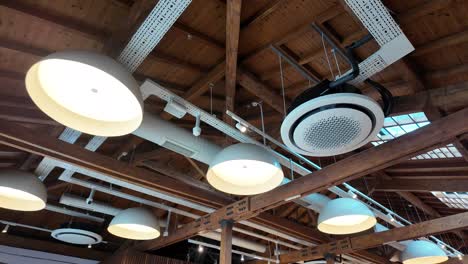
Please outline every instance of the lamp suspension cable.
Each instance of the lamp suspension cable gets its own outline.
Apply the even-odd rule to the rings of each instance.
[[[265,128],[264,120],[264,116],[262,103],[261,101],[256,104],[259,106],[260,110],[261,122],[263,135],[262,136],[263,141],[263,145],[266,145]],[[284,100],[284,97],[283,98]]]
[[[280,71],[280,76],[281,84],[282,94],[283,104],[283,108],[284,114],[283,112],[284,118],[285,118],[287,114],[286,107],[285,91],[284,84],[284,79],[282,63],[282,59],[281,55],[278,55]]]
[[[214,84],[212,83],[209,84],[210,94],[210,114],[213,115],[213,88]]]
[[[337,68],[339,76],[336,78],[340,78],[342,74],[341,73],[340,67],[336,56],[335,48],[334,47],[331,51],[334,57],[334,58]]]
[[[335,80],[335,76],[331,66],[330,60],[329,59],[328,54],[325,43],[324,39],[324,35],[322,31],[321,35],[321,39],[323,48],[329,69],[332,76],[332,79]]]

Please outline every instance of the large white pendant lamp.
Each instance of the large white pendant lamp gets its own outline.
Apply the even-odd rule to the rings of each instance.
[[[214,188],[227,193],[238,195],[252,195],[266,192],[271,190],[280,185],[284,177],[283,172],[279,163],[272,153],[260,146],[254,144],[242,143],[229,146],[221,151],[215,156],[210,165],[207,174],[207,180]]]
[[[448,260],[446,253],[438,246],[434,243],[427,241],[420,240],[416,241],[412,241],[407,245],[405,250],[402,252],[401,257],[403,264],[432,264],[441,263]]]
[[[113,218],[107,229],[113,235],[128,239],[139,240],[147,240],[154,239],[160,236],[160,229],[159,225],[158,220],[149,210],[142,208],[130,208],[120,212],[120,213]]]
[[[119,136],[133,132],[141,123],[143,114],[142,99],[138,84],[129,71],[116,61],[109,57],[97,53],[85,51],[65,51],[51,54],[33,65],[28,71],[26,77],[26,87],[29,94],[36,105],[51,118],[64,125],[85,133],[101,136]]]
[[[321,232],[338,235],[357,233],[369,229],[376,225],[377,221],[372,211],[365,205],[359,201],[349,198],[338,198],[328,202],[319,214],[318,223],[318,228]]]
[[[45,208],[47,199],[47,190],[43,183],[33,174],[28,172],[17,170],[0,170],[0,207],[7,209],[22,211],[37,211]]]

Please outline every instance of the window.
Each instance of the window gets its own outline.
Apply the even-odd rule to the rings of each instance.
[[[451,208],[462,209],[468,209],[468,192],[432,192],[434,196],[435,196],[442,202]]]
[[[408,114],[390,117],[385,118],[383,127],[377,136],[376,140],[370,142],[375,146],[377,146],[391,140],[416,130],[431,123],[423,112],[418,112],[416,113]],[[424,159],[438,159],[447,158],[462,157],[461,153],[457,149],[453,144],[448,144],[447,146],[435,149],[426,153],[417,156],[412,158],[413,160]]]

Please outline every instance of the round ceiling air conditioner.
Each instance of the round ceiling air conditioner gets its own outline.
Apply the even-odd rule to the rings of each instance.
[[[307,90],[297,97],[288,109],[288,113],[281,126],[281,137],[286,146],[298,153],[309,156],[331,156],[346,153],[362,146],[374,139],[383,125],[384,117],[384,112],[379,104],[370,97],[362,95],[359,89],[347,83],[341,84],[337,87],[333,87],[329,81],[324,81]]]
[[[51,234],[52,237],[63,242],[72,244],[85,245],[91,245],[101,243],[102,239],[101,235],[97,234],[95,231],[96,228],[90,225],[82,223],[74,223],[68,224],[62,224],[62,228],[54,230]]]

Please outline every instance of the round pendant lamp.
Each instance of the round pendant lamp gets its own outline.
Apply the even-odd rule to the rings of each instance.
[[[264,148],[255,144],[239,143],[230,146],[222,150],[215,156],[210,165],[207,174],[207,180],[214,188],[227,193],[238,195],[252,195],[266,192],[271,190],[280,185],[284,176],[281,166],[273,154]]]
[[[318,220],[318,228],[321,232],[338,235],[357,233],[366,230],[375,226],[377,222],[375,216],[367,206],[357,200],[349,198],[338,198],[328,202],[320,213]]]
[[[28,172],[17,170],[0,170],[0,207],[7,209],[22,211],[37,211],[45,208],[47,199],[47,190],[43,183],[33,174]]]
[[[444,262],[448,260],[446,253],[438,246],[434,243],[427,241],[419,240],[417,241],[412,241],[408,244],[406,248],[402,253],[401,257],[403,264],[433,264],[440,263]]]
[[[130,208],[120,212],[120,213],[113,218],[107,229],[110,233],[116,236],[128,239],[139,240],[147,240],[154,239],[160,236],[160,229],[158,221],[150,211],[146,209],[142,208]]]
[[[142,121],[143,111],[142,99],[138,84],[129,71],[116,61],[111,58],[101,54],[85,51],[65,51],[51,54],[33,65],[28,71],[26,77],[26,87],[28,93],[36,105],[51,118],[64,125],[85,133],[101,136],[118,136],[130,133],[137,129]]]

